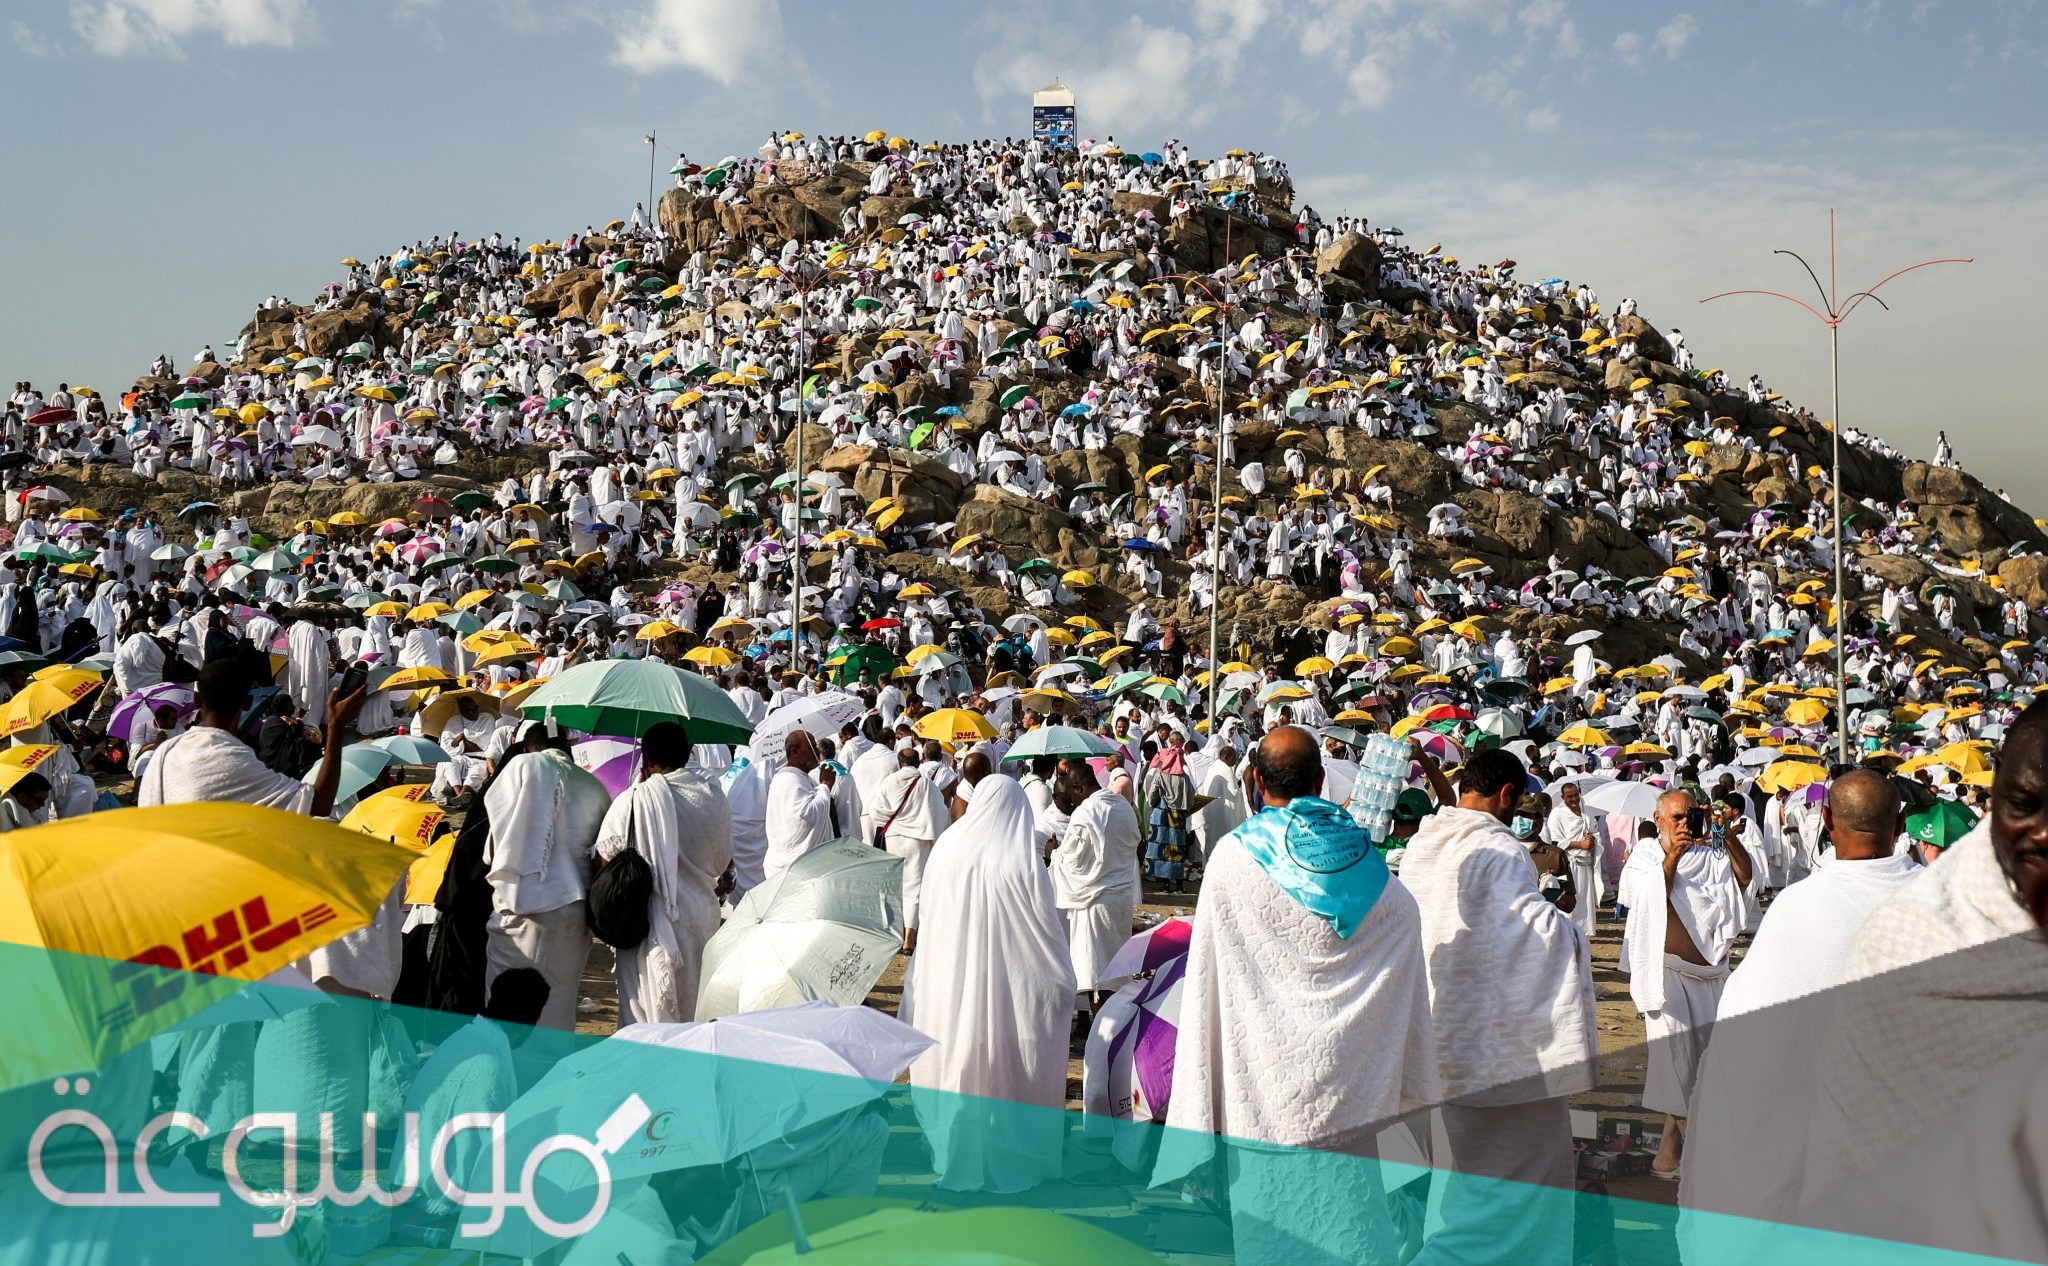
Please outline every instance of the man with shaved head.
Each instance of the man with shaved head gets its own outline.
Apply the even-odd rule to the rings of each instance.
[[[1737,837],[1712,828],[1713,818],[1688,792],[1673,790],[1660,796],[1655,813],[1657,848],[1640,843],[1631,854],[1620,881],[1618,900],[1630,910],[1623,938],[1623,958],[1630,974],[1630,996],[1644,1019],[1648,1045],[1643,1107],[1667,1114],[1664,1133],[1651,1175],[1676,1181],[1680,1170],[1680,1149],[1699,1068],[1728,972],[1728,956],[1744,919],[1744,895],[1753,877],[1750,856]]]
[[[2023,1045],[2048,1033],[2048,951],[2034,913],[2048,864],[2048,702],[2038,701],[2008,727],[1996,764],[1989,813],[1933,865],[1871,912],[1849,946],[1842,1000],[1829,1010],[1819,1044],[1816,1102],[1807,1155],[1806,1194],[1810,1201],[1854,1175],[1900,1172],[1881,1166],[1897,1150],[1950,1123],[1972,1090]]]
[[[1896,847],[1903,827],[1901,797],[1887,775],[1861,766],[1839,775],[1830,786],[1821,816],[1834,848],[1831,862],[1783,891],[1767,912],[1743,961],[1729,978],[1702,1067],[1687,1130],[1680,1203],[1688,1209],[1739,1215],[1764,1224],[1788,1220],[1800,1207],[1816,1065],[1813,1018],[1826,1003],[1815,996],[1839,986],[1846,975],[1851,942],[1870,913],[1915,878],[1922,868]],[[1729,1239],[1744,1227],[1725,1217],[1707,1225],[1681,1219],[1681,1243],[1689,1246],[1697,1231],[1699,1260],[1731,1257]]]

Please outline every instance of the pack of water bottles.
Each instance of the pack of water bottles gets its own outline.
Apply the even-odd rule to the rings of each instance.
[[[1363,751],[1358,777],[1350,801],[1350,812],[1355,822],[1377,843],[1384,843],[1390,836],[1395,802],[1408,783],[1411,761],[1409,745],[1405,741],[1374,733]]]

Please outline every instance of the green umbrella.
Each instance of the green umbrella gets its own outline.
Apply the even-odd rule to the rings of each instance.
[[[349,596],[341,601],[343,605],[356,610],[362,610],[382,602],[391,600],[389,595],[379,591],[368,590]]]
[[[1144,669],[1121,673],[1110,685],[1106,693],[1114,696],[1141,684],[1148,680],[1152,674]]]
[[[1978,815],[1965,806],[1952,800],[1938,799],[1928,807],[1908,814],[1906,818],[1906,832],[1911,838],[1936,847],[1948,848],[1974,828],[1979,820]]]
[[[908,442],[908,447],[913,450],[920,448],[925,441],[929,439],[936,429],[936,425],[931,422],[925,422],[918,425],[910,434]]]
[[[464,637],[479,630],[485,626],[468,610],[447,612],[435,618],[435,622],[440,623],[452,630],[456,637]]]
[[[852,300],[852,305],[856,310],[865,311],[872,311],[881,309],[884,305],[877,299],[865,295]]]
[[[18,551],[17,557],[24,560],[38,560],[70,563],[74,559],[70,552],[45,541]]]
[[[1002,758],[1006,762],[1032,759],[1041,756],[1070,757],[1080,759],[1096,756],[1120,756],[1123,750],[1111,741],[1091,732],[1072,727],[1053,725],[1034,729],[1018,740]]]
[[[1021,564],[1016,568],[1019,572],[1030,571],[1037,571],[1054,572],[1058,570],[1056,565],[1049,560],[1042,558],[1033,558]]]
[[[744,489],[751,489],[760,485],[762,481],[761,476],[751,473],[743,473],[730,478],[725,485],[728,492],[736,488]]]
[[[273,549],[259,555],[249,561],[250,567],[256,570],[267,571],[292,571],[300,565],[300,559],[287,550],[281,549]]]
[[[1003,392],[999,399],[1002,408],[1013,408],[1030,395],[1029,385],[1019,384]]]
[[[477,559],[470,565],[477,571],[489,574],[503,574],[515,571],[521,566],[518,561],[502,554],[492,554]]]
[[[878,681],[894,671],[897,666],[895,658],[883,647],[871,644],[858,644],[836,652],[827,665],[834,681],[843,685],[857,680],[863,671],[871,672]]]
[[[660,722],[676,722],[695,743],[745,744],[755,728],[722,689],[704,677],[686,673],[655,660],[623,659],[588,662],[570,667],[535,690],[520,707],[528,719],[553,720],[567,728],[591,734],[639,738]]]
[[[493,499],[487,494],[477,491],[465,491],[456,494],[450,501],[457,508],[468,513],[487,508],[494,504]]]
[[[584,595],[580,588],[571,582],[559,578],[543,584],[543,591],[547,596],[566,603],[580,600]]]
[[[1322,730],[1322,737],[1355,747],[1365,747],[1370,740],[1370,735],[1350,727],[1333,725]]]
[[[173,399],[170,406],[175,409],[197,409],[207,407],[210,403],[209,398],[204,395],[188,392]]]
[[[1176,685],[1166,682],[1153,682],[1139,688],[1137,693],[1162,701],[1185,704],[1186,700],[1180,689]]]

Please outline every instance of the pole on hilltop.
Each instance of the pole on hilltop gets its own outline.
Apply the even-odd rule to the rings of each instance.
[[[1845,565],[1843,496],[1845,491],[1841,455],[1842,424],[1840,406],[1839,327],[1867,299],[1876,301],[1881,308],[1891,309],[1875,292],[1904,273],[1939,264],[1966,264],[1974,261],[1968,257],[1949,257],[1925,260],[1897,269],[1869,287],[1842,298],[1838,292],[1835,212],[1829,209],[1829,282],[1823,287],[1811,265],[1796,252],[1778,248],[1772,253],[1793,257],[1808,273],[1822,305],[1818,308],[1788,293],[1763,289],[1730,290],[1704,297],[1702,303],[1737,295],[1763,295],[1793,302],[1824,323],[1829,332],[1830,351],[1832,527],[1833,553],[1833,641],[1835,673],[1835,710],[1838,761],[1845,764],[1851,760],[1847,722]]]

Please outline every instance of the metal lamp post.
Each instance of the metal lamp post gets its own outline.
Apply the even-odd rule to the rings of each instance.
[[[1937,264],[1961,264],[1973,262],[1971,258],[1953,257],[1924,260],[1896,270],[1869,287],[1842,298],[1837,285],[1835,218],[1832,208],[1829,213],[1829,281],[1824,287],[1810,264],[1796,252],[1778,248],[1773,254],[1790,256],[1801,264],[1815,285],[1820,307],[1781,291],[1758,289],[1731,290],[1704,297],[1702,303],[1737,295],[1763,295],[1793,302],[1824,323],[1828,330],[1830,347],[1832,527],[1834,566],[1833,604],[1835,680],[1835,706],[1838,757],[1843,764],[1850,760],[1847,718],[1844,515],[1843,510],[1844,485],[1842,464],[1839,362],[1839,327],[1868,298],[1889,311],[1889,305],[1875,295],[1877,290],[1903,274]]]

